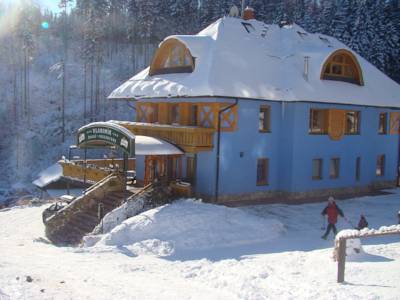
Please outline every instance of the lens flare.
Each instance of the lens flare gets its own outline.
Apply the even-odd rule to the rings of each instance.
[[[49,23],[47,22],[42,22],[41,25],[42,28],[45,29],[49,29]]]

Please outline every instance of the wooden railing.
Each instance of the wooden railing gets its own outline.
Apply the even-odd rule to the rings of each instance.
[[[354,230],[349,234],[342,235],[341,233],[338,234],[335,240],[334,258],[338,263],[337,283],[343,283],[345,279],[345,273],[346,251],[346,241],[349,239],[375,237],[389,235],[400,235],[400,224],[398,225],[394,225],[387,227],[382,227],[379,229],[369,229],[367,228],[360,231]]]
[[[87,165],[85,169],[84,164],[80,164],[69,161],[64,161],[59,161],[63,169],[63,176],[72,178],[81,181],[87,180],[85,181],[90,182],[98,182],[103,179],[114,172],[110,169],[105,169],[94,166]]]
[[[123,168],[124,160],[120,158],[113,159],[109,158],[105,158],[107,159],[87,159],[86,162],[87,165],[91,165],[96,166],[100,168],[110,168],[110,166],[117,167],[117,166],[121,169]],[[135,164],[136,160],[134,158],[130,158],[129,160],[128,158],[128,170],[135,170]],[[70,161],[76,164],[80,164],[83,165],[85,161],[81,159],[74,159]]]
[[[145,123],[131,122],[116,121],[114,122],[126,128],[137,135],[141,135],[150,136],[163,139],[178,146],[186,152],[195,153],[202,151],[211,151],[213,147],[213,135],[216,129],[210,128],[206,128],[191,126],[167,125]]]

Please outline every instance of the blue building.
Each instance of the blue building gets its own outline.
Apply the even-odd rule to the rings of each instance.
[[[182,150],[182,155],[143,155],[136,158],[137,178],[145,184],[159,177],[190,182],[195,195],[217,202],[242,201],[303,201],[331,195],[357,194],[394,186],[398,179],[400,103],[400,86],[356,53],[334,38],[320,34],[311,34],[295,24],[281,26],[264,24],[247,15],[246,19],[227,17],[220,19],[196,35],[178,35],[167,37],[160,45],[150,66],[113,91],[109,98],[134,101],[136,111],[136,122],[112,121],[139,135],[150,136],[164,140]]]

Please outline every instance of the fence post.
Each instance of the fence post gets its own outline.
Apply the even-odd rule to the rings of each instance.
[[[338,268],[337,281],[338,283],[342,283],[344,282],[345,270],[346,250],[346,239],[344,238],[339,238],[338,260]]]

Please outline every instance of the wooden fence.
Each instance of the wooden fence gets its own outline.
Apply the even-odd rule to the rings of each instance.
[[[346,251],[346,241],[349,239],[375,237],[381,236],[390,235],[400,234],[400,225],[394,225],[387,227],[382,227],[379,229],[364,229],[360,231],[353,230],[347,234],[341,236],[339,232],[338,236],[335,242],[335,253],[334,258],[337,260],[338,264],[337,283],[344,283],[345,273]]]

